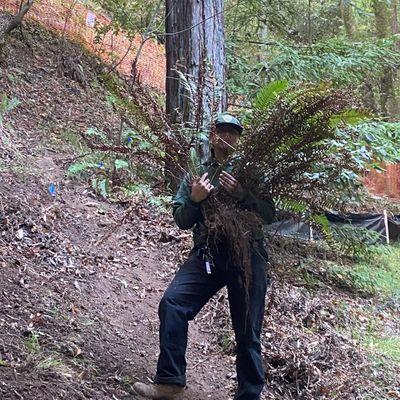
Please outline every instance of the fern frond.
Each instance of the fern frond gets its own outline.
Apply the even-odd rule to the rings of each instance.
[[[330,117],[329,123],[330,127],[334,128],[339,127],[337,126],[341,124],[350,125],[355,125],[367,119],[370,119],[372,116],[368,111],[364,110],[349,109],[337,114]]]
[[[258,92],[254,101],[253,106],[255,109],[262,110],[268,109],[275,101],[280,93],[281,93],[287,89],[289,84],[287,80],[282,80],[278,81],[274,81],[270,83],[264,87]]]

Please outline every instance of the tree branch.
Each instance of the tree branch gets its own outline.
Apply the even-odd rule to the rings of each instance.
[[[22,4],[18,13],[14,16],[5,16],[4,14],[0,20],[0,42],[4,41],[5,36],[9,34],[9,33],[20,25],[23,19],[32,6],[35,0],[27,0],[27,2]]]

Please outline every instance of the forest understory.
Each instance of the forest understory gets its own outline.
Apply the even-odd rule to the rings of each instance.
[[[58,37],[29,24],[23,37],[16,31],[7,41],[0,64],[0,88],[8,98],[18,98],[20,104],[8,116],[1,131],[3,140],[0,144],[0,399],[135,399],[130,386],[137,380],[149,381],[153,378],[158,352],[158,302],[178,267],[190,250],[192,233],[177,229],[170,214],[140,193],[125,199],[104,199],[84,180],[68,175],[68,168],[81,156],[84,149],[79,133],[90,128],[113,131],[119,129],[120,120],[107,100],[107,89],[97,77],[105,68],[73,43],[62,44]],[[400,399],[400,357],[398,351],[386,352],[375,343],[387,339],[386,345],[398,349],[400,330],[400,297],[370,293],[352,285],[340,271],[335,276],[327,267],[338,260],[320,255],[316,245],[295,244],[275,238],[266,242],[270,253],[269,272],[272,278],[268,293],[262,342],[267,382],[262,399]],[[230,324],[227,295],[223,290],[205,308],[190,326],[188,358],[188,386],[183,398],[194,400],[223,400],[232,398],[236,384],[234,339]],[[83,85],[66,72],[61,77],[58,66],[61,46],[80,62],[87,84]]]

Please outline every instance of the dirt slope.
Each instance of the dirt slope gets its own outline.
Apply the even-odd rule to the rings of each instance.
[[[28,33],[28,46],[17,37],[10,39],[1,68],[0,83],[2,90],[10,97],[16,97],[22,102],[8,120],[11,126],[4,130],[11,141],[1,147],[0,198],[0,275],[0,399],[92,398],[97,399],[122,398],[133,381],[153,377],[157,354],[157,306],[163,291],[173,275],[182,252],[188,249],[190,234],[179,232],[172,224],[169,216],[157,215],[140,201],[129,207],[109,204],[93,195],[83,185],[66,178],[66,169],[74,155],[62,141],[62,135],[70,129],[97,127],[112,130],[119,124],[105,102],[105,94],[100,87],[84,88],[70,78],[57,76],[57,39],[32,27]],[[224,398],[220,391],[227,383],[225,368],[210,369],[209,365],[221,363],[219,354],[204,356],[201,351],[210,338],[194,324],[191,328],[191,344],[189,378],[193,389],[188,390],[190,398]],[[89,77],[98,66],[95,61],[85,58],[85,72]],[[49,194],[50,183],[55,183],[56,197]],[[79,55],[79,49],[71,46],[69,50]],[[211,382],[203,394],[203,382]],[[28,66],[27,53],[31,58]]]
[[[128,213],[124,210],[90,197],[81,186],[73,184],[63,177],[57,156],[33,153],[28,162],[33,169],[47,171],[42,176],[28,174],[24,183],[18,182],[19,176],[12,174],[2,174],[1,196],[4,220],[1,256],[1,314],[0,353],[6,366],[0,370],[0,392],[3,398],[80,398],[107,399],[126,395],[125,390],[133,380],[152,378],[157,355],[157,304],[175,269],[176,259],[186,238],[166,223],[149,218],[150,210],[139,205]],[[193,388],[199,394],[204,381],[212,381],[200,362],[189,374]],[[199,397],[190,394],[190,398],[222,398],[217,389],[225,381],[224,368],[216,372],[214,389]],[[209,340],[194,325],[191,334],[191,346],[193,350]],[[60,188],[54,200],[46,191],[49,182],[59,182]],[[159,241],[162,232],[179,239],[180,243]],[[192,350],[189,354],[190,364],[195,365],[199,360]]]
[[[9,40],[0,68],[0,89],[10,97],[17,97],[22,103],[8,116],[0,145],[0,399],[134,399],[129,386],[137,379],[152,379],[157,358],[158,330],[157,306],[163,291],[190,247],[190,233],[177,230],[169,215],[161,215],[138,198],[126,203],[113,204],[100,199],[84,183],[72,180],[66,176],[67,167],[78,154],[76,148],[67,143],[70,132],[94,126],[111,131],[118,128],[119,121],[106,101],[106,93],[94,77],[102,66],[69,43],[67,50],[80,59],[89,84],[85,87],[56,71],[61,43],[52,35],[31,26],[23,42],[18,33]],[[363,349],[346,333],[345,326],[357,323],[364,327],[366,315],[376,313],[382,321],[396,321],[397,306],[360,298],[321,281],[310,286],[299,267],[301,260],[284,258],[284,248],[275,248],[273,259],[275,267],[271,272],[274,282],[269,294],[263,338],[263,346],[268,384],[262,399],[373,399],[394,398],[400,385],[392,366],[372,364]],[[195,400],[225,400],[231,398],[235,383],[232,333],[229,326],[226,294],[222,294],[213,300],[190,327],[188,362],[188,388],[184,398]],[[48,190],[52,183],[55,189],[54,197]],[[399,326],[393,322],[391,329],[398,332]]]

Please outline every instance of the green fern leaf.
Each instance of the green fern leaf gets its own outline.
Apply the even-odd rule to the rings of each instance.
[[[332,116],[329,121],[329,125],[331,128],[335,128],[341,123],[348,125],[355,125],[366,119],[371,118],[371,114],[364,110],[349,109],[337,114]]]
[[[115,162],[115,167],[118,171],[120,169],[124,169],[128,170],[129,168],[129,163],[127,161],[120,159],[116,159]]]
[[[254,108],[261,110],[269,108],[274,102],[279,94],[284,91],[288,88],[288,81],[284,80],[274,81],[270,83],[266,86],[261,89],[257,94],[253,104]]]
[[[316,215],[312,215],[310,219],[312,221],[316,223],[318,227],[320,227],[325,234],[329,234],[331,231],[329,221],[325,214],[318,214]]]
[[[283,210],[292,212],[297,213],[302,213],[306,212],[308,208],[305,202],[291,199],[285,199],[281,198],[276,201],[278,207],[282,209]]]
[[[88,169],[97,167],[97,164],[91,162],[85,161],[81,161],[83,162],[77,162],[69,166],[68,171],[68,175],[73,176],[79,175],[81,173]]]

